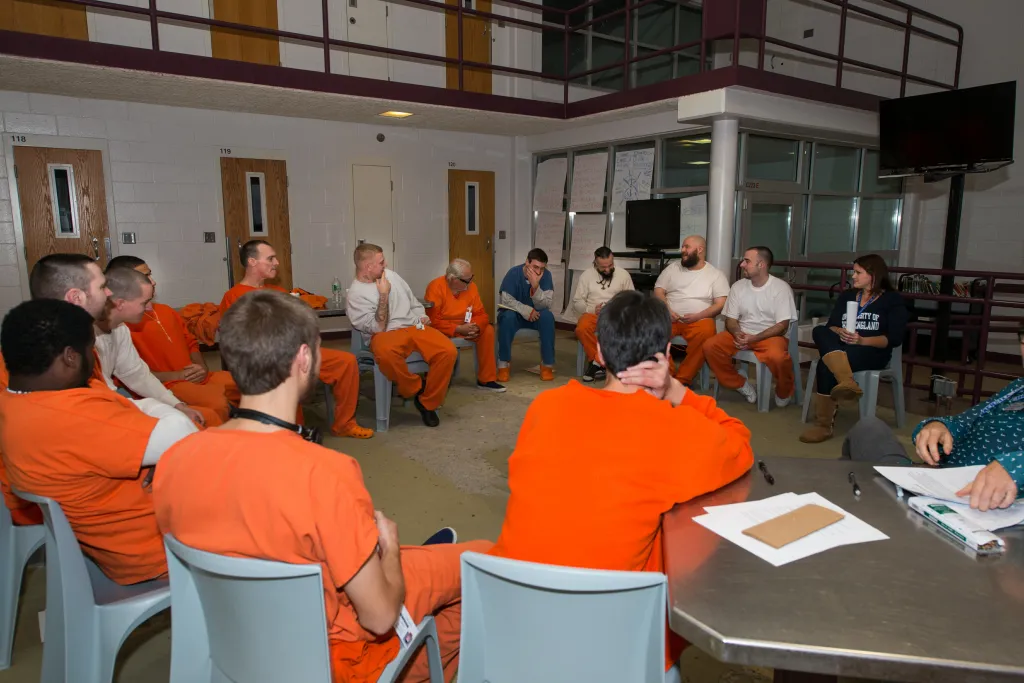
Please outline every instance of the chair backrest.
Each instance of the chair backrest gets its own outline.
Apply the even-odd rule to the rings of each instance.
[[[165,542],[171,587],[172,635],[172,681],[244,681],[248,683],[277,683],[281,681],[301,681],[305,683],[330,683],[331,675],[321,567],[314,564],[302,565],[224,556],[198,550],[183,544],[170,535],[165,535]]]
[[[792,359],[799,359],[799,355],[800,351],[799,346],[799,320],[791,320],[791,322],[787,333],[788,337],[788,351]]]
[[[897,372],[902,372],[902,344],[892,349],[890,361],[887,369]]]
[[[536,564],[466,552],[461,557],[462,591],[462,626],[459,680],[498,683],[529,681],[533,683],[580,680],[591,683],[664,680],[667,579],[659,573],[592,570]]]

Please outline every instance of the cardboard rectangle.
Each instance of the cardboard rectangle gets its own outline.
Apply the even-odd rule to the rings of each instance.
[[[845,515],[816,504],[809,504],[744,530],[743,534],[750,536],[774,548],[778,549],[842,520]]]

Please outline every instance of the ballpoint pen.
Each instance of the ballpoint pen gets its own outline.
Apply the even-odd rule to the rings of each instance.
[[[855,474],[851,471],[848,476],[848,479],[852,486],[852,490],[855,496],[859,497],[861,494],[861,490],[856,480]]]
[[[762,473],[766,481],[770,485],[774,485],[775,481],[773,475],[769,472],[765,462],[762,460],[758,462],[758,468]]]

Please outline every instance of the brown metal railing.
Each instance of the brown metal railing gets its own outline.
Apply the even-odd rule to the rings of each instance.
[[[935,276],[947,276],[984,282],[983,295],[966,297],[907,292],[900,292],[904,299],[956,303],[981,306],[981,314],[953,314],[954,323],[948,329],[964,332],[960,353],[960,363],[934,361],[937,322],[916,322],[908,323],[909,341],[904,345],[904,387],[930,391],[930,384],[913,383],[913,368],[918,366],[959,374],[958,395],[970,396],[973,405],[993,392],[982,389],[983,378],[1011,380],[1021,376],[985,369],[990,334],[1016,334],[1024,316],[993,315],[992,308],[1004,308],[1024,310],[1024,300],[1016,301],[995,298],[1001,291],[1017,292],[1024,283],[1024,273],[1009,273],[986,271],[930,269],[906,267],[890,267],[890,273]],[[838,291],[847,289],[848,273],[853,267],[852,263],[797,261],[778,261],[775,266],[796,269],[839,270]],[[929,356],[917,355],[918,333],[922,330],[932,331]],[[790,282],[794,291],[822,292],[835,293],[836,286],[813,285]],[[978,348],[972,362],[968,355],[967,333],[976,333],[978,337]],[[963,381],[969,376],[973,378],[973,385],[968,389]],[[799,342],[802,347],[815,348],[812,342]]]
[[[494,0],[504,5],[526,9],[560,18],[559,22],[536,21],[465,7],[462,0],[453,5],[440,0],[406,0],[402,2],[443,12],[457,21],[458,53],[453,57],[354,42],[330,37],[329,0],[322,0],[322,32],[318,35],[260,27],[162,10],[157,7],[157,0],[149,0],[142,8],[99,0],[62,0],[66,3],[145,18],[149,23],[153,51],[161,51],[159,29],[160,22],[228,29],[322,46],[325,74],[331,74],[331,48],[374,53],[396,58],[430,62],[458,68],[458,90],[465,90],[465,70],[470,69],[559,82],[563,85],[563,106],[568,107],[570,99],[569,85],[578,79],[612,70],[623,70],[622,90],[634,89],[629,67],[646,61],[685,50],[699,48],[699,74],[709,70],[708,47],[716,40],[732,40],[732,68],[739,68],[740,39],[756,39],[758,46],[757,70],[764,71],[766,46],[774,45],[796,53],[833,61],[836,65],[835,87],[842,87],[844,68],[851,67],[899,78],[901,97],[905,94],[908,82],[944,89],[958,88],[964,30],[957,24],[898,0],[878,0],[882,5],[905,13],[905,19],[897,19],[844,0],[820,0],[839,9],[840,25],[837,52],[830,53],[767,36],[766,21],[769,0],[760,0],[760,33],[754,36],[741,30],[741,12],[750,8],[750,0],[705,0],[702,10],[701,38],[640,54],[630,34],[634,13],[661,0],[624,0],[622,7],[575,25],[570,24],[570,18],[596,5],[601,0],[589,0],[567,11],[528,0]],[[464,23],[467,17],[508,24],[539,31],[561,33],[563,44],[563,69],[561,74],[545,72],[541,69],[526,69],[466,59],[463,45]],[[846,56],[846,33],[851,12],[900,29],[904,35],[903,62],[899,70]],[[624,13],[623,59],[573,74],[570,68],[569,36]],[[951,83],[908,74],[911,37],[917,35],[956,48],[956,64]],[[735,1],[735,25],[732,35],[709,36],[707,22],[709,7],[720,8]],[[956,39],[914,25],[914,18],[924,19],[956,31]],[[664,89],[645,86],[643,95],[631,104],[671,97]]]

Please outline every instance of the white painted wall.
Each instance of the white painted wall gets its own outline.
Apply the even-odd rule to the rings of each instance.
[[[107,179],[108,192],[113,192],[112,238],[128,230],[137,233],[138,245],[116,245],[114,253],[131,253],[147,259],[157,273],[161,300],[175,306],[197,301],[218,301],[227,286],[220,187],[219,148],[230,147],[234,155],[285,159],[290,180],[289,199],[295,285],[319,293],[327,292],[335,275],[347,283],[353,277],[352,164],[390,165],[394,182],[394,217],[397,269],[417,292],[445,269],[448,255],[447,170],[451,161],[460,169],[495,171],[496,230],[508,230],[508,239],[496,242],[495,268],[500,277],[510,265],[515,164],[513,138],[507,137],[366,125],[0,91],[0,106],[5,134],[0,153],[10,154],[10,133],[26,134],[30,144],[44,145],[53,138],[88,137],[106,142],[111,177]],[[0,159],[0,310],[6,310],[27,296],[23,257],[16,245],[11,195],[17,188],[8,174],[8,158]],[[202,243],[204,230],[217,233],[216,244]],[[387,135],[384,143],[375,140],[380,131]]]

